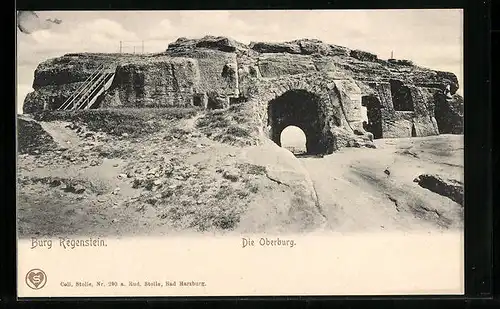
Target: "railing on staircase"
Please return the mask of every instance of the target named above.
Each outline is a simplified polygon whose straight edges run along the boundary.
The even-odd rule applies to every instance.
[[[65,110],[88,109],[93,105],[99,96],[101,94],[109,87],[110,83],[114,76],[114,72],[110,72],[109,66],[101,65],[94,71],[72,95],[56,110]]]

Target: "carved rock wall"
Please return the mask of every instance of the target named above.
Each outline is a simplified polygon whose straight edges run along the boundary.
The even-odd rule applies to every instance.
[[[337,142],[343,145],[356,141],[382,137],[428,136],[443,133],[463,133],[463,99],[455,93],[458,88],[458,80],[454,74],[417,67],[410,62],[386,61],[369,52],[354,50],[318,41],[304,39],[281,43],[256,42],[248,46],[228,38],[208,36],[201,39],[179,39],[170,45],[164,53],[151,55],[101,54],[71,54],[44,62],[35,70],[34,91],[25,98],[24,112],[31,113],[44,109],[55,109],[65,100],[102,64],[110,65],[116,73],[111,87],[99,102],[101,107],[177,107],[196,106],[209,109],[226,108],[232,104],[240,104],[240,108],[251,110],[263,133],[265,134],[269,102],[283,95],[288,91],[303,90],[318,98],[319,110],[310,111],[316,113],[318,118],[325,119],[322,130],[324,136],[331,134],[338,137]]]
[[[101,105],[104,107],[112,107],[116,106],[131,107],[150,107],[159,106],[163,107],[182,106],[188,106],[192,105],[193,94],[200,83],[200,74],[196,60],[185,58],[181,58],[161,57],[145,61],[138,61],[122,64],[117,67],[114,80],[111,89]]]

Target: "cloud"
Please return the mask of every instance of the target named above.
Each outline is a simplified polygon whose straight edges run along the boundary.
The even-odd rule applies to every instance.
[[[60,24],[63,22],[61,21],[63,20],[59,19],[56,18],[52,19],[49,18],[45,20],[48,22],[50,22],[56,24]]]
[[[114,21],[106,19],[95,19],[75,26],[55,29],[42,29],[34,31],[28,36],[18,37],[18,60],[25,61],[35,58],[55,56],[71,52],[117,52],[119,48],[119,40],[137,40],[139,39],[135,33],[124,29],[122,25]]]
[[[119,23],[110,19],[98,18],[78,24],[72,26],[67,24],[63,27],[54,27],[46,28],[30,25],[30,31],[29,35],[22,33],[17,36],[17,65],[19,77],[18,85],[29,85],[32,81],[34,72],[38,64],[45,60],[63,55],[67,53],[80,52],[119,52],[119,40],[130,41],[140,40],[136,33],[127,30]],[[24,96],[28,93],[27,89],[31,89],[31,86],[22,86],[22,88],[18,93],[18,104],[24,102]]]
[[[173,38],[177,35],[176,30],[172,23],[169,19],[164,19],[159,22],[158,26],[156,26],[150,30],[148,39],[156,40],[157,39],[162,40],[167,39],[171,40]]]
[[[202,13],[195,11],[183,11],[178,14],[175,24],[171,19],[164,19],[160,21],[158,25],[151,28],[146,36],[146,40],[158,40],[173,41],[180,37],[187,37],[191,38],[202,37],[206,35],[225,36],[235,39],[244,43],[248,43],[251,38],[252,33],[259,29],[255,26],[236,17],[229,11],[205,11]]]

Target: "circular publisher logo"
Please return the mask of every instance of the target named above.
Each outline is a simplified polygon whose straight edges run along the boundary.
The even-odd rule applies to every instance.
[[[47,281],[47,277],[45,273],[45,272],[40,269],[32,269],[27,273],[26,278],[25,280],[27,285],[32,289],[38,290],[44,287]]]

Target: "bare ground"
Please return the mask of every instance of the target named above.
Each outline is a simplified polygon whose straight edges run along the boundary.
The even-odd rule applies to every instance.
[[[328,220],[325,229],[347,232],[374,230],[400,230],[461,229],[463,225],[463,206],[443,196],[421,187],[414,180],[417,176],[427,173],[440,175],[463,182],[463,137],[454,134],[419,138],[384,139],[375,140],[377,149],[345,148],[331,155],[320,158],[300,158],[314,182],[322,210]]]
[[[377,140],[377,149],[346,148],[323,158],[295,158],[286,150],[275,145],[242,147],[216,141],[205,130],[196,127],[202,117],[198,114],[174,120],[162,117],[154,120],[155,127],[146,133],[138,134],[117,133],[122,129],[134,130],[134,124],[121,128],[119,119],[111,125],[114,129],[97,132],[77,121],[56,121],[42,122],[42,126],[60,147],[37,155],[26,154],[18,156],[18,228],[20,237],[68,235],[89,235],[110,236],[184,233],[241,233],[264,232],[297,233],[324,229],[345,232],[376,230],[417,230],[460,229],[463,224],[463,207],[447,198],[423,188],[412,180],[420,174],[433,173],[463,181],[463,141],[461,136],[439,136],[424,138]]]

